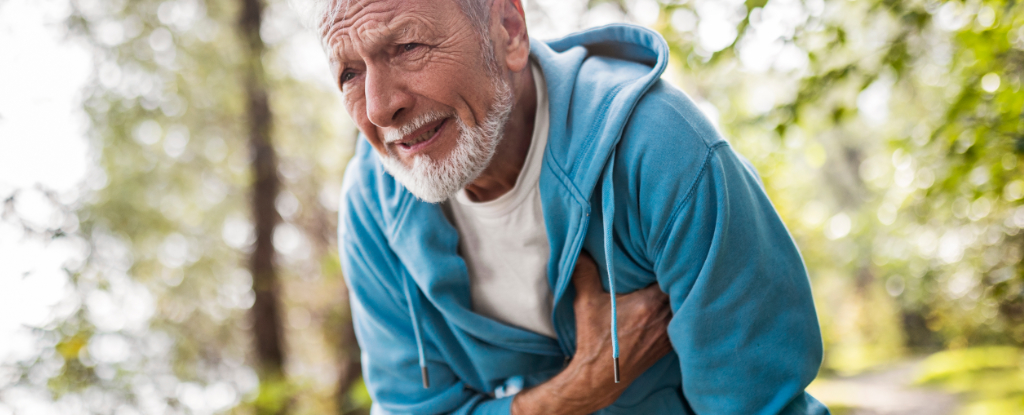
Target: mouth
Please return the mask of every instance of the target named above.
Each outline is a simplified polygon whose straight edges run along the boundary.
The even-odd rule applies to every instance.
[[[447,124],[450,118],[445,118],[422,127],[416,131],[408,135],[400,141],[395,144],[406,153],[418,152],[433,143]]]

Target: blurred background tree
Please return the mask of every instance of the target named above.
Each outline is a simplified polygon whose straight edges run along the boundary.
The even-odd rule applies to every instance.
[[[82,100],[90,121],[88,137],[99,162],[87,184],[92,190],[66,209],[76,217],[75,223],[51,229],[33,228],[45,238],[70,238],[86,247],[83,261],[67,266],[73,293],[65,301],[73,311],[34,331],[40,347],[37,355],[19,362],[18,381],[9,386],[45,386],[64,408],[105,415],[120,410],[148,413],[207,413],[234,410],[261,413],[333,413],[367,406],[339,394],[359,378],[358,355],[347,314],[346,295],[334,247],[337,201],[342,171],[355,135],[337,102],[326,72],[296,67],[287,58],[319,51],[316,39],[304,31],[284,2],[231,1],[82,1],[74,1],[66,24],[73,39],[89,44],[96,68]],[[9,220],[16,220],[15,195],[9,201]],[[309,82],[314,75],[328,82]]]
[[[340,106],[315,37],[303,29],[285,0],[74,0],[65,24],[73,40],[89,45],[94,71],[81,103],[90,121],[87,135],[97,163],[75,198],[39,188],[63,219],[42,225],[23,220],[28,189],[5,190],[2,224],[28,238],[74,247],[85,254],[64,264],[70,288],[47,322],[30,328],[34,354],[0,364],[0,412],[30,413],[20,396],[34,396],[59,413],[365,413],[370,400],[363,387],[335,245],[337,199],[342,172],[354,146],[355,128]],[[910,367],[907,381],[959,394],[959,413],[1024,413],[1024,163],[1024,93],[1024,4],[994,1],[688,0],[539,0],[526,2],[531,34],[545,38],[604,23],[627,21],[652,27],[668,40],[673,56],[665,79],[685,90],[761,174],[768,192],[804,254],[816,296],[827,355],[815,391],[837,413],[888,413],[842,380],[895,367]]]

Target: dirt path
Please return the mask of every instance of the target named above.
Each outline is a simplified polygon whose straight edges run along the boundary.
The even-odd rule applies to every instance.
[[[834,415],[915,415],[919,414],[938,415],[953,415],[959,407],[958,399],[954,395],[937,390],[913,386],[913,379],[920,361],[911,361],[898,364],[886,369],[849,377],[828,378],[816,380],[808,389],[811,394],[831,408],[835,407]]]

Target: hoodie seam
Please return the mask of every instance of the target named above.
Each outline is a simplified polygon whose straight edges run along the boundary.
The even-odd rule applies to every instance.
[[[597,133],[604,124],[608,116],[608,108],[615,100],[620,92],[624,87],[632,84],[632,82],[627,82],[615,86],[610,92],[605,95],[599,108],[600,110],[598,117],[591,126],[587,134],[587,140],[580,150],[579,154],[584,155],[589,154],[590,149],[596,141]],[[577,158],[570,173],[574,177],[576,176],[578,169],[582,164],[582,159]]]
[[[579,205],[583,207],[586,213],[589,214],[590,210],[590,205],[588,200],[584,199],[580,191],[571,180],[563,167],[559,164],[551,150],[551,146],[547,146],[545,153],[548,153],[548,157],[545,158],[544,163],[549,165],[553,174],[562,186],[567,189]]]
[[[402,200],[401,205],[388,231],[389,239],[392,239],[399,231],[403,226],[413,203],[416,203],[416,200],[410,201],[408,196],[411,195],[407,189],[403,189],[401,196]],[[396,185],[398,184],[396,180]]]
[[[699,173],[692,183],[683,199],[674,207],[667,223],[666,232],[661,235],[658,242],[655,247],[656,256],[655,263],[660,262],[663,254],[664,246],[667,242],[668,238],[671,234],[678,216],[694,195],[698,184],[702,181],[708,169],[708,167],[717,149],[726,145],[726,141],[720,141],[710,146],[703,162]]]

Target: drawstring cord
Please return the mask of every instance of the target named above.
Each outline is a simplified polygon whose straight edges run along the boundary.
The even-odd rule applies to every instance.
[[[602,211],[604,230],[604,245],[608,278],[608,283],[611,305],[611,339],[612,343],[614,380],[616,384],[620,382],[619,349],[617,322],[616,291],[613,261],[613,221],[615,213],[615,203],[613,183],[613,175],[615,155],[614,146],[603,174],[602,182]]]
[[[430,387],[429,376],[425,358],[424,347],[420,327],[420,323],[413,304],[413,300],[409,285],[409,278],[404,278],[403,282],[405,294],[409,307],[410,317],[412,322],[417,348],[419,361],[424,389]]]

